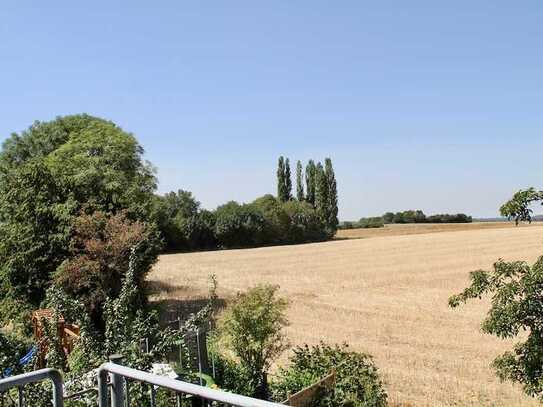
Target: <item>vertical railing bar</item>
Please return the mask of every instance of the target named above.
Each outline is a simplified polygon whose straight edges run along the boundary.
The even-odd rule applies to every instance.
[[[18,406],[20,407],[24,407],[24,397],[23,388],[22,386],[18,386]]]
[[[198,363],[199,377],[199,381],[201,386],[203,385],[202,374],[201,352],[200,345],[200,338],[199,333],[200,335],[200,329],[198,328],[196,332],[197,348]]]
[[[151,384],[150,387],[150,407],[155,407],[155,386]]]
[[[126,407],[130,407],[130,389],[129,380],[127,379],[125,379],[126,391],[125,399],[126,401]]]
[[[180,342],[179,347],[179,362],[182,369],[183,369],[183,344],[184,343]],[[181,318],[178,319],[179,325],[178,323],[179,330],[181,333],[182,327],[182,323]]]

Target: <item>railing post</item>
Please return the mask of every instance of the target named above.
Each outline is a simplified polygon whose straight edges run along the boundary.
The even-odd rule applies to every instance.
[[[124,380],[123,376],[114,373],[110,373],[110,379],[112,388],[111,391],[111,407],[124,407],[125,398],[124,395]],[[114,354],[109,357],[111,363],[122,365],[122,355]]]

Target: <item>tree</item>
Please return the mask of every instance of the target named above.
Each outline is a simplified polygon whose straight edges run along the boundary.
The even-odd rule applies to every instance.
[[[292,199],[292,180],[290,166],[289,158],[286,158],[285,163],[285,183],[286,197],[285,201],[288,201]]]
[[[328,180],[322,164],[319,162],[316,166],[315,182],[316,186],[315,191],[315,207],[319,216],[325,225],[328,226],[329,216],[329,198],[328,193],[329,189]]]
[[[279,201],[284,202],[288,200],[288,192],[286,188],[285,160],[283,156],[280,156],[278,160],[277,179],[277,197]]]
[[[215,209],[216,218],[215,229],[215,236],[220,246],[226,248],[252,247],[261,245],[266,243],[266,222],[263,214],[261,210],[253,205],[241,204],[231,201]]]
[[[303,171],[301,162],[299,160],[297,161],[296,174],[297,198],[300,202],[304,200],[305,198],[303,180]]]
[[[500,207],[500,214],[508,218],[509,220],[514,219],[517,226],[520,221],[528,221],[530,224],[532,220],[531,216],[533,212],[529,207],[532,203],[539,201],[543,201],[543,191],[536,191],[533,187],[526,190],[521,190],[515,193],[511,199]]]
[[[268,285],[259,285],[244,293],[238,294],[235,301],[224,313],[219,320],[219,341],[236,356],[240,364],[247,373],[254,390],[253,396],[262,398],[266,396],[266,388],[265,375],[274,359],[286,349],[288,344],[283,329],[288,323],[285,314],[288,305],[287,301],[276,296],[279,287]]]
[[[454,308],[472,299],[479,299],[486,295],[491,297],[491,307],[482,323],[482,330],[503,339],[520,337],[525,340],[516,344],[512,351],[508,351],[495,359],[493,365],[499,377],[503,380],[508,380],[522,384],[525,392],[543,401],[543,340],[543,298],[542,294],[543,284],[543,257],[540,257],[532,267],[521,261],[507,262],[500,260],[494,264],[493,270],[488,271],[478,270],[470,274],[471,285],[459,294],[452,296],[449,300],[449,305]]]
[[[316,168],[315,164],[313,160],[309,160],[306,169],[305,173],[306,187],[306,201],[310,203],[313,206],[315,206],[315,201],[316,179]]]
[[[180,189],[176,192],[170,192],[162,196],[155,196],[153,212],[152,218],[154,218],[165,241],[165,246],[167,250],[176,250],[185,249],[197,246],[188,235],[193,233],[187,231],[195,227],[200,228],[208,222],[200,222],[199,212],[200,204],[193,196],[191,192]],[[205,233],[202,229],[200,232]]]
[[[330,158],[325,158],[325,176],[327,184],[327,205],[326,222],[332,234],[336,233],[339,222],[338,217],[338,201],[337,184],[331,160]]]
[[[61,192],[52,175],[41,161],[32,161],[19,168],[11,169],[0,177],[9,187],[3,188],[0,197],[0,266],[0,296],[1,300],[0,321],[6,323],[8,319],[16,318],[23,310],[38,306],[44,298],[53,273],[66,257],[71,225],[71,215],[76,205],[72,200],[63,201]]]
[[[383,220],[385,224],[388,224],[393,223],[394,217],[394,213],[390,212],[386,212],[383,216]]]
[[[25,308],[24,304],[36,307],[44,298],[45,290],[49,285],[53,271],[69,254],[66,248],[69,240],[73,221],[83,206],[91,210],[101,210],[111,212],[127,210],[127,216],[133,219],[146,219],[149,215],[156,182],[153,167],[142,159],[143,150],[132,135],[124,131],[111,122],[86,115],[75,115],[58,118],[50,122],[37,122],[19,135],[14,134],[4,142],[0,156],[0,228],[3,236],[0,245],[0,290],[4,301],[17,301],[19,310]],[[7,313],[1,312],[3,319]]]

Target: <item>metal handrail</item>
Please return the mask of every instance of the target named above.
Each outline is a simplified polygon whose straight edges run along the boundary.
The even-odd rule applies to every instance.
[[[127,367],[114,363],[109,362],[102,364],[98,371],[98,381],[99,407],[108,407],[108,373],[111,377],[111,407],[120,407],[124,405],[124,378],[147,383],[177,392],[196,396],[208,400],[227,404],[232,406],[243,407],[275,407],[282,406],[281,404],[265,401],[223,391],[213,389],[165,377],[152,374]]]
[[[0,393],[4,392],[14,387],[18,387],[20,390],[19,396],[21,402],[22,396],[22,392],[21,388],[27,384],[39,382],[48,379],[52,380],[53,386],[53,407],[63,407],[63,380],[61,374],[58,370],[49,368],[30,372],[7,378],[0,380]]]

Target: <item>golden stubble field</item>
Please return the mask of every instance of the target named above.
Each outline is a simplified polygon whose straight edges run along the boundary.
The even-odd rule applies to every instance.
[[[162,290],[154,300],[175,303],[205,295],[209,274],[215,274],[219,282],[219,294],[228,300],[237,292],[259,283],[280,284],[282,294],[290,300],[288,336],[293,344],[327,342],[348,342],[354,349],[372,353],[385,381],[391,403],[401,405],[434,406],[470,405],[477,406],[534,406],[539,404],[524,396],[518,387],[499,382],[489,366],[493,358],[511,345],[511,341],[503,341],[480,332],[479,325],[488,307],[488,301],[474,302],[453,311],[447,305],[448,296],[464,288],[468,282],[468,271],[480,268],[489,268],[496,259],[523,259],[532,262],[543,252],[543,225],[514,228],[507,225],[478,227],[474,224],[466,227],[413,233],[398,230],[381,236],[363,231],[364,236],[322,243],[292,246],[168,255],[163,255],[148,279]]]

